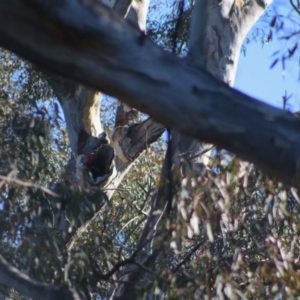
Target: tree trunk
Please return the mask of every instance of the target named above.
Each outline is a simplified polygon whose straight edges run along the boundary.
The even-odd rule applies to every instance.
[[[104,132],[101,123],[100,117],[101,93],[77,83],[59,76],[52,74],[45,73],[45,77],[61,104],[66,122],[72,152],[72,156],[67,170],[72,172],[70,177],[72,185],[76,188],[80,187],[88,191],[96,191],[100,189],[105,192],[106,196],[110,199],[129,170],[132,164],[143,152],[149,145],[157,140],[166,128],[164,126],[155,122],[150,118],[142,122],[139,119],[139,115],[138,111],[125,104],[119,103],[116,113],[115,125],[113,131],[109,133]],[[137,1],[138,5],[129,3],[126,12],[126,17],[141,30],[145,31],[146,13],[148,9],[148,1]],[[78,238],[85,230],[91,220],[90,217],[86,220],[82,220],[79,228],[68,243],[69,252]],[[66,231],[69,225],[64,223],[65,218],[58,216],[59,224],[56,226]],[[113,3],[108,3],[111,7],[114,5],[116,12],[121,13],[118,2]],[[94,218],[98,213],[96,209]],[[60,215],[68,212],[60,212]]]
[[[235,77],[239,54],[241,50],[242,43],[248,31],[254,24],[264,11],[256,2],[248,3],[251,8],[245,11],[245,7],[235,1],[217,3],[212,1],[202,0],[197,0],[195,6],[193,13],[190,41],[190,50],[189,55],[192,60],[208,70],[212,75],[228,84],[232,85]],[[137,245],[137,249],[141,248],[140,252],[135,258],[135,262],[144,267],[141,268],[133,264],[126,266],[118,275],[118,280],[122,282],[111,292],[111,299],[138,299],[141,295],[142,290],[147,292],[143,297],[151,298],[146,287],[149,286],[149,291],[152,284],[152,277],[151,272],[159,272],[156,266],[160,265],[161,269],[165,267],[164,263],[158,265],[158,260],[162,253],[161,244],[166,242],[166,239],[171,241],[171,237],[162,233],[158,235],[157,228],[159,221],[165,224],[170,215],[166,211],[168,203],[168,198],[166,190],[168,183],[164,179],[164,187],[160,188],[152,197],[152,207],[148,221],[144,228]],[[181,134],[177,132],[172,132],[172,140],[170,149],[173,163],[180,167],[180,158],[184,153],[188,161],[197,154],[204,150],[207,146],[198,143],[193,139]],[[205,166],[206,159],[205,155],[200,155],[195,159],[190,161],[192,169],[196,169],[199,163]],[[167,152],[162,176],[166,177],[168,154]],[[157,299],[165,299],[164,291],[160,291],[160,295]],[[160,215],[152,215],[152,211],[161,211]]]
[[[197,0],[193,12],[191,28],[190,50],[189,54],[192,60],[201,64],[214,76],[218,79],[232,86],[233,86],[242,45],[245,38],[249,31],[264,12],[268,5],[271,4],[272,0],[253,0],[249,1],[241,0],[216,1]]]

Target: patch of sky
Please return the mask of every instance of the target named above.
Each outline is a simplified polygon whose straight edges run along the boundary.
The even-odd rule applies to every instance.
[[[289,58],[287,56],[296,44],[299,37],[299,16],[291,6],[289,1],[283,0],[275,0],[268,10],[265,16],[262,17],[252,29],[245,40],[242,53],[240,57],[236,79],[234,87],[239,90],[253,97],[280,108],[284,107],[284,100],[288,100],[284,108],[294,112],[300,109],[299,75],[300,73],[300,55],[295,50],[295,55]],[[276,25],[271,29],[270,25],[275,15],[276,17]],[[291,35],[298,31],[298,35]],[[274,65],[275,59],[278,62]]]

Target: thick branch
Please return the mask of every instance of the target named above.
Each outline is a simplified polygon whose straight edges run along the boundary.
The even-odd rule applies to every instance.
[[[133,126],[128,127],[126,134],[120,142],[120,145],[123,150],[124,154],[128,160],[133,161],[151,144],[157,140],[162,134],[165,130],[165,126],[164,126],[153,121],[152,119],[148,118],[148,119],[140,123],[132,125]]]
[[[81,299],[75,290],[67,287],[56,287],[48,284],[40,283],[30,279],[29,277],[7,263],[5,259],[0,255],[0,283],[6,285],[11,288],[17,289],[20,293],[33,299],[50,300],[54,299],[69,300],[77,300]]]
[[[148,113],[156,120],[189,135],[204,141],[211,142],[235,153],[241,157],[257,164],[267,173],[287,183],[297,184],[299,173],[298,169],[300,148],[300,121],[290,114],[261,102],[232,89],[218,81],[201,69],[195,69],[188,60],[181,60],[155,46],[147,37],[120,17],[100,4],[95,5],[92,10],[90,0],[85,0],[86,7],[80,0],[34,0],[25,2],[37,4],[38,9],[34,10],[16,1],[0,0],[0,41],[1,45],[46,68],[65,76],[75,79],[111,95],[144,112]]]

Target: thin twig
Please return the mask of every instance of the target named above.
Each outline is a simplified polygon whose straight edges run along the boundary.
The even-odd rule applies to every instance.
[[[0,179],[5,180],[3,181],[13,182],[19,185],[26,187],[30,187],[39,189],[50,195],[54,197],[60,197],[60,195],[56,193],[45,187],[32,183],[23,181],[15,178],[10,178],[12,177],[0,175]]]
[[[175,274],[191,257],[201,246],[204,242],[205,241],[200,241],[200,242],[196,244],[193,248],[187,255],[176,267],[173,271],[174,273]]]
[[[139,221],[136,225],[128,234],[125,238],[124,243],[125,244],[126,244],[131,235],[132,235],[141,224],[142,223],[148,218],[145,217],[140,220]],[[119,261],[121,258],[122,252],[124,248],[125,247],[120,247],[119,253],[118,256]]]
[[[191,160],[195,158],[200,157],[204,154],[208,152],[214,148],[216,146],[212,146],[208,148],[200,152],[200,153],[193,156],[188,159]]]
[[[143,249],[146,244],[151,240],[149,239],[147,239],[144,244],[134,251],[130,258],[120,261],[113,266],[108,272],[104,274],[98,269],[98,266],[95,262],[91,256],[90,259],[91,263],[95,263],[90,265],[93,271],[99,278],[103,280],[107,280],[113,275],[122,267],[126,265],[131,264],[139,265],[140,268],[139,262],[138,264],[134,259],[138,255],[140,251],[144,251]]]
[[[298,9],[295,4],[294,5],[293,0],[290,0],[290,3],[293,8],[296,12],[296,13],[300,15],[299,7]]]

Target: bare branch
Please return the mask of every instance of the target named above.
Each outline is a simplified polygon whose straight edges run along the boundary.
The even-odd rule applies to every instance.
[[[299,5],[298,7],[294,4],[293,0],[289,0],[291,5],[297,14],[300,15]]]
[[[34,281],[14,267],[10,266],[4,258],[0,254],[0,283],[15,289],[22,294],[29,297],[33,299],[48,300],[56,299],[69,300],[80,300],[81,298],[75,290],[66,286],[58,287],[47,284]]]
[[[48,194],[54,197],[59,197],[60,195],[43,186],[29,182],[27,182],[20,180],[16,178],[13,178],[9,176],[4,176],[0,175],[0,179],[4,180],[0,183],[1,185],[2,183],[3,182],[12,182],[24,187],[29,187],[39,189]]]

